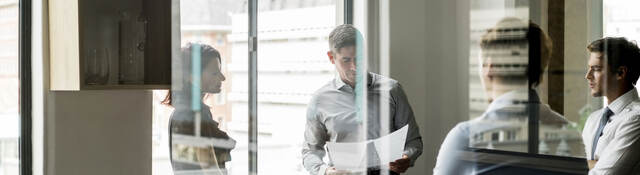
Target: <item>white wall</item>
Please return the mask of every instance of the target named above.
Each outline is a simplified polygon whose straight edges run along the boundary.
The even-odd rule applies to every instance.
[[[423,139],[424,145],[423,153],[414,166],[406,173],[416,175],[431,174],[435,163],[438,149],[447,132],[458,122],[469,118],[468,90],[469,20],[469,1],[417,0],[404,0],[402,1],[390,1],[390,68],[391,76],[399,81],[403,86],[410,99]]]

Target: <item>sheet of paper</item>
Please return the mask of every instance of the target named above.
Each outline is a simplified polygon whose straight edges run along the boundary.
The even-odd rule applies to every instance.
[[[388,135],[381,137],[377,139],[373,140],[374,144],[380,160],[382,162],[392,162],[398,159],[402,158],[402,154],[403,154],[406,141],[406,138],[408,130],[408,125],[406,125],[400,129],[399,129]],[[384,166],[389,166],[385,163]]]
[[[366,168],[380,165],[381,161],[384,169],[389,164],[383,162],[392,162],[401,158],[403,153],[408,129],[408,125],[405,126],[388,135],[373,140],[369,140],[365,142],[341,143],[329,142],[326,145],[329,158],[336,169],[344,170],[357,171],[367,170]],[[370,154],[378,157],[369,157],[368,159],[382,160],[373,162],[367,162],[367,146],[369,147],[369,151],[376,151]]]
[[[342,143],[328,142],[327,145],[328,155],[333,164],[336,169],[343,170],[357,171],[368,168],[365,161],[366,155],[366,146],[367,142]]]

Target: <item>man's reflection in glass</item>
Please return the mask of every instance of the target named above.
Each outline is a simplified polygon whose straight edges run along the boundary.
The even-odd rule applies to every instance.
[[[550,60],[552,48],[550,39],[539,26],[533,23],[526,23],[516,18],[504,18],[493,28],[488,30],[481,38],[480,44],[481,52],[479,63],[482,86],[490,104],[482,115],[469,121],[459,123],[449,132],[441,146],[438,156],[434,174],[475,174],[483,171],[476,168],[473,161],[462,161],[466,148],[479,148],[521,152],[527,152],[528,146],[528,118],[534,116],[539,117],[539,153],[564,156],[579,156],[583,154],[579,132],[574,129],[567,129],[573,125],[561,115],[551,109],[548,105],[541,103],[538,93],[536,89],[542,80],[542,76]],[[508,165],[507,159],[504,165]]]
[[[221,60],[219,52],[209,45],[192,43],[188,43],[182,50],[182,57],[179,63],[180,70],[173,72],[181,75],[173,79],[180,79],[181,85],[174,85],[163,103],[173,106],[176,110],[171,114],[169,127],[170,139],[171,161],[175,175],[184,174],[227,174],[225,168],[225,163],[231,160],[230,154],[230,150],[235,147],[235,141],[218,128],[218,123],[212,118],[210,107],[201,101],[209,94],[219,93],[221,90],[221,83],[225,80],[225,76],[221,72]]]

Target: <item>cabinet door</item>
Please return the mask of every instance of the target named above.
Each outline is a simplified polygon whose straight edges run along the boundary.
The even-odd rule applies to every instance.
[[[80,90],[80,80],[79,45],[78,10],[78,1],[74,0],[49,0],[49,35],[50,57],[50,88],[53,90]]]

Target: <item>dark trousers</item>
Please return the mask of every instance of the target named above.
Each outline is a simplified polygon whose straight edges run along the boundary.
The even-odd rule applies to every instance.
[[[367,171],[367,175],[380,175],[382,174],[380,169],[368,169]],[[387,174],[392,175],[398,175],[400,174],[392,171],[388,171],[390,172]]]

